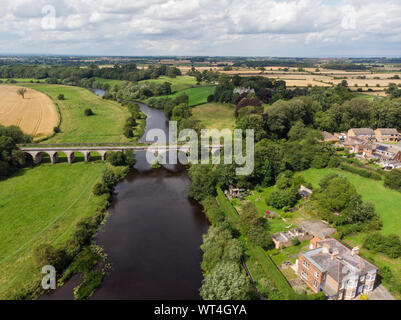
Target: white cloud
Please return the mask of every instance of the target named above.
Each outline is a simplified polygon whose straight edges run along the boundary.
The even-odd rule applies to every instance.
[[[401,4],[399,0],[341,0],[329,2],[322,0],[117,0],[0,0],[0,53],[16,52],[137,55],[148,54],[162,55],[166,54],[227,55],[261,55],[268,56],[277,55],[290,56],[349,55],[360,56],[365,54],[382,55],[386,54],[399,55],[401,47],[400,37],[401,25]],[[56,29],[44,29],[42,8],[47,5],[53,5],[56,11]]]

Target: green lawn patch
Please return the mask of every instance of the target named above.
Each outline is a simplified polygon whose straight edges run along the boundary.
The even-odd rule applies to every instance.
[[[28,287],[36,287],[42,276],[41,271],[36,267],[33,257],[33,251],[40,244],[49,243],[57,247],[62,245],[75,230],[77,224],[82,218],[91,216],[96,213],[96,208],[105,201],[104,197],[97,197],[92,194],[93,187],[100,179],[106,164],[101,162],[95,162],[85,163],[81,162],[70,165],[63,163],[55,165],[45,164],[38,167],[21,170],[14,176],[4,181],[0,181],[0,299],[6,299],[15,291]]]

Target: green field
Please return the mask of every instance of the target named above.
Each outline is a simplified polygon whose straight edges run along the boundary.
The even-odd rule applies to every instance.
[[[46,81],[42,79],[39,79],[41,80],[30,78],[22,78],[14,79],[13,77],[13,81],[14,80],[18,83],[30,83],[31,81],[35,82],[39,81],[43,83]],[[6,79],[2,78],[4,79],[0,79],[1,81],[5,82],[10,79]]]
[[[38,167],[21,170],[14,176],[0,183],[0,299],[6,298],[14,291],[35,285],[42,276],[39,269],[35,266],[32,254],[35,247],[43,243],[50,243],[56,245],[62,245],[75,230],[76,223],[83,218],[94,214],[97,206],[106,199],[93,196],[92,191],[93,186],[100,178],[106,164],[101,162],[95,162],[85,163],[81,162],[70,165],[63,163],[55,165],[44,164]]]
[[[185,90],[179,91],[173,94],[166,96],[160,96],[162,97],[166,97],[174,99],[175,98],[183,94],[184,94],[188,95],[189,99],[189,106],[192,107],[200,105],[207,103],[207,100],[208,96],[214,94],[215,86],[202,86],[200,87],[190,88]],[[156,97],[159,98],[161,97]]]
[[[172,84],[171,88],[173,93],[191,88],[196,86],[197,82],[195,77],[187,76],[179,76],[175,78],[171,78],[166,76],[161,76],[157,79],[153,79],[140,81],[140,83],[147,82],[152,82],[156,83],[161,84],[165,82],[168,82]]]
[[[235,109],[234,107],[226,104],[212,103],[196,106],[192,111],[193,114],[192,119],[199,120],[204,127],[208,129],[216,129],[220,130],[224,129],[228,129],[232,130],[235,126],[235,117],[234,113]]]
[[[363,200],[371,202],[375,205],[377,212],[380,216],[383,222],[383,234],[397,234],[401,236],[401,193],[394,190],[389,189],[385,187],[383,181],[377,181],[361,177],[357,175],[343,171],[339,169],[311,169],[298,174],[303,176],[307,182],[310,182],[316,189],[320,180],[325,176],[331,173],[337,173],[347,178],[355,187],[358,193],[362,195]]]
[[[125,142],[129,140],[123,134],[123,128],[125,121],[129,116],[128,110],[116,102],[102,99],[87,89],[76,87],[57,85],[27,84],[25,86],[42,92],[48,95],[54,101],[58,104],[61,114],[61,133],[46,141],[50,143],[75,143]],[[91,108],[95,115],[88,117],[84,115],[84,109]],[[65,100],[59,101],[57,98],[59,94],[64,94]]]

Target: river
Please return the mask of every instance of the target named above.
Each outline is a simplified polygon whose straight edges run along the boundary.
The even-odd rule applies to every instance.
[[[168,300],[181,299],[200,300],[199,290],[203,276],[200,267],[202,257],[200,247],[203,235],[207,232],[209,224],[203,213],[200,205],[188,197],[189,178],[184,166],[168,166],[155,170],[151,169],[146,160],[145,152],[136,153],[137,165],[116,188],[106,222],[96,237],[95,242],[102,247],[112,265],[112,270],[105,278],[101,286],[90,299],[111,300],[115,299],[134,300],[163,299]],[[147,115],[147,124],[143,141],[148,131],[155,128],[163,130],[167,135],[168,123],[163,111],[150,108],[144,104],[140,104],[141,111]],[[73,299],[72,284],[67,284],[50,295],[41,298],[47,299]],[[76,277],[70,280],[74,285],[80,280]],[[97,90],[97,94],[101,95],[101,91]]]

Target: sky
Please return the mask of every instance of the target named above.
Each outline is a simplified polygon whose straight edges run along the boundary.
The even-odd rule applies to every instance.
[[[401,0],[133,0],[0,0],[0,54],[57,54],[80,55],[157,56],[240,56],[311,57],[401,57]]]

